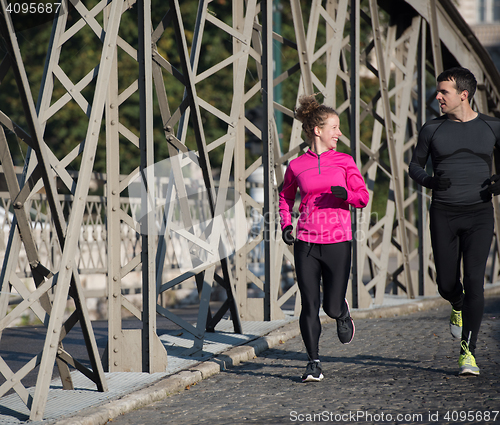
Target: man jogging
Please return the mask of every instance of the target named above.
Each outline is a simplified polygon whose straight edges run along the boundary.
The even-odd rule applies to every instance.
[[[461,341],[459,360],[459,375],[480,375],[475,359],[476,344],[484,309],[484,295],[483,291],[485,270],[493,235],[494,223],[491,196],[500,194],[500,176],[492,175],[493,148],[500,145],[500,119],[475,112],[469,103],[475,92],[477,84],[475,77],[468,69],[456,67],[442,72],[437,79],[437,98],[443,115],[425,123],[420,132],[409,168],[409,176],[419,184],[433,190],[430,210],[430,223],[431,239],[437,275],[437,284],[440,295],[451,303],[450,329],[453,336]],[[429,176],[424,168],[430,155],[434,174]],[[463,260],[463,274],[461,278],[461,264]]]

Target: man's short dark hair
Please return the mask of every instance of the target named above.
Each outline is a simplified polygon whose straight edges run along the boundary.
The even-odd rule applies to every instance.
[[[454,67],[449,69],[442,72],[437,78],[437,82],[448,81],[454,81],[456,85],[457,92],[460,93],[465,90],[469,91],[468,92],[468,99],[469,104],[474,95],[477,87],[477,82],[475,77],[471,71],[465,68],[461,67]]]

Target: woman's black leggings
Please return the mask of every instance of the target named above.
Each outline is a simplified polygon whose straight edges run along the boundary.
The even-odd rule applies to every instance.
[[[431,239],[437,275],[438,290],[441,296],[450,302],[456,310],[462,310],[463,327],[462,332],[462,340],[469,342],[469,350],[474,353],[484,310],[484,282],[485,270],[493,235],[494,226],[493,207],[489,203],[485,208],[473,211],[451,211],[431,206],[430,211],[430,219]],[[461,281],[461,259],[463,263],[463,285]]]
[[[321,332],[321,323],[319,317],[319,313],[321,301],[320,282],[323,281],[323,308],[326,314],[333,318],[345,317],[348,308],[345,299],[351,265],[351,241],[329,244],[316,244],[297,240],[294,245],[294,257],[298,286],[300,291],[302,307],[299,322],[302,337],[310,360],[319,359],[319,350],[318,345]]]

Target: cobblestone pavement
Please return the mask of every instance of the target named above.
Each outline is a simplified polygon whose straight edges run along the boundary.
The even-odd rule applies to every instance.
[[[478,377],[461,377],[457,375],[458,367],[459,343],[451,338],[448,325],[450,307],[443,307],[400,317],[356,320],[356,336],[350,345],[342,345],[337,339],[335,321],[324,324],[320,345],[320,353],[325,379],[318,383],[300,383],[307,360],[300,335],[262,353],[258,357],[222,372],[150,406],[113,419],[109,424],[126,425],[174,424],[179,425],[210,424],[227,425],[253,423],[260,424],[348,423],[373,424],[500,423],[500,314],[500,296],[486,300],[486,307],[475,357],[482,374]]]

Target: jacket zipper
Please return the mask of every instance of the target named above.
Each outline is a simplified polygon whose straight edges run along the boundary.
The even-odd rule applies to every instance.
[[[320,161],[320,154],[318,154],[318,168],[319,174],[321,174]]]

